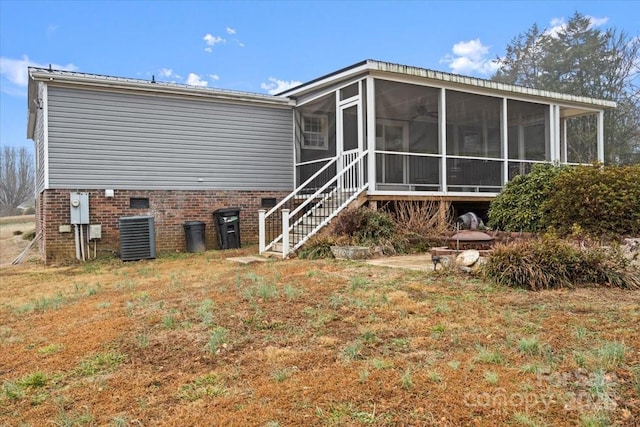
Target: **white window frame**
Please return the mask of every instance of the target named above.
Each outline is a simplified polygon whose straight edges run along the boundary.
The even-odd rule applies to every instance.
[[[316,114],[302,114],[302,135],[301,148],[306,149],[317,150],[321,150],[328,151],[329,148],[328,143],[328,116],[324,115]],[[321,129],[320,132],[314,131],[306,131],[306,119],[311,118],[320,119],[320,125]],[[306,135],[312,135],[321,135],[323,140],[323,145],[308,145]]]

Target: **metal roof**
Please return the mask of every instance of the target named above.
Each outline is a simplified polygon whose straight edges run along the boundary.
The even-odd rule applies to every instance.
[[[291,101],[284,97],[263,94],[197,86],[168,82],[164,82],[155,80],[127,78],[70,71],[58,70],[43,68],[29,67],[29,74],[30,80],[37,81],[63,82],[68,83],[101,87],[136,89],[146,91],[190,95],[248,102],[274,104],[283,106],[292,105]]]
[[[340,80],[346,79],[362,72],[388,74],[398,74],[404,76],[417,77],[444,83],[475,88],[480,88],[499,92],[503,94],[508,93],[532,97],[607,108],[616,107],[617,102],[543,90],[496,82],[494,81],[416,67],[368,59],[357,63],[277,94],[281,96],[293,96],[326,86]]]

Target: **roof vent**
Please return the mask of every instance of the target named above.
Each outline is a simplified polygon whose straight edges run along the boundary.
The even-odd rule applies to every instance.
[[[154,216],[132,216],[128,217],[119,217],[120,239],[120,251],[122,260],[127,261],[156,258],[154,220]]]

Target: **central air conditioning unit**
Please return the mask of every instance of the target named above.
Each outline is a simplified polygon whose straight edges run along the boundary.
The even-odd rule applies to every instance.
[[[119,217],[120,239],[120,253],[122,261],[127,261],[156,258],[155,234],[154,225],[154,216],[133,216],[129,217]]]

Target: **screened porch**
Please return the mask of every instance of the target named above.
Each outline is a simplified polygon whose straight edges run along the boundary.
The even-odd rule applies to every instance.
[[[543,162],[586,163],[602,160],[602,111],[537,99],[533,101],[506,93],[496,94],[486,90],[464,88],[460,85],[436,87],[427,83],[398,81],[366,76],[334,87],[299,100],[295,112],[295,148],[296,186],[305,181],[332,159],[350,152],[370,152],[364,175],[369,183],[368,194],[390,195],[399,194],[491,196],[498,193],[504,184],[515,176],[529,172],[534,164]],[[340,171],[340,161],[315,178],[319,184]]]

